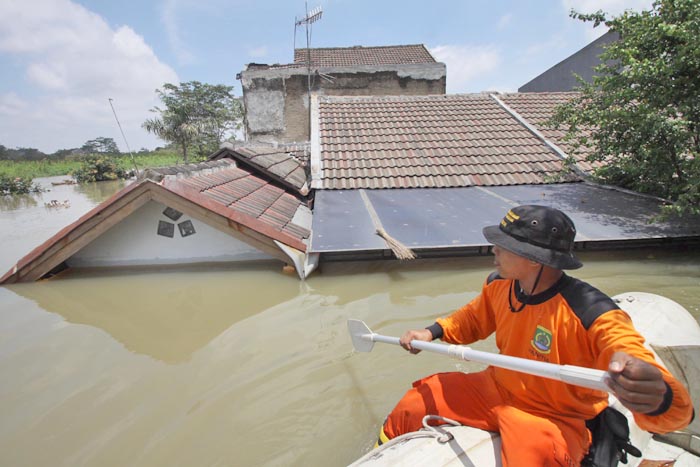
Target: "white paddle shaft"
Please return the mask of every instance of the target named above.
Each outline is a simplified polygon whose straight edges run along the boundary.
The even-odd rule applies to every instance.
[[[478,362],[502,368],[561,381],[570,384],[601,391],[611,392],[605,381],[608,377],[605,371],[570,365],[561,365],[537,361],[516,357],[474,350],[464,346],[439,344],[416,340],[411,340],[411,346],[416,349],[447,355],[461,360]],[[373,332],[360,321],[369,333],[353,334],[353,341],[357,338],[369,342],[377,342],[400,345],[399,338],[377,334]],[[371,351],[371,343],[369,348],[360,349],[356,344],[355,349],[362,351]],[[354,330],[351,326],[351,335]]]

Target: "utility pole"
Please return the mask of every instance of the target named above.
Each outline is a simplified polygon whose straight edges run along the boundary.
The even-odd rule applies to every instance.
[[[124,132],[120,123],[113,105],[113,98],[108,98],[110,105],[114,115],[123,138],[135,169],[135,173],[138,178],[139,174],[139,171],[133,154],[126,139]]]

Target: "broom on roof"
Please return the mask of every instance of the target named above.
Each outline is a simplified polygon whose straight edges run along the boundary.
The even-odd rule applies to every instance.
[[[399,260],[411,260],[416,258],[416,254],[411,249],[407,247],[387,233],[384,229],[375,210],[364,189],[360,189],[360,194],[367,210],[372,220],[374,226],[376,230],[375,233],[383,239],[394,254]]]

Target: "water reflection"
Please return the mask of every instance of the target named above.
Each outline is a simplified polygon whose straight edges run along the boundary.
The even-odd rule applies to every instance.
[[[86,183],[75,185],[75,190],[85,196],[96,204],[98,204],[112,195],[125,186],[133,181],[118,180],[116,181],[96,182],[92,183]]]
[[[0,465],[31,465],[148,466],[159,465],[304,465],[345,466],[371,448],[383,418],[415,379],[438,371],[473,371],[477,365],[423,353],[415,357],[393,346],[380,346],[370,353],[353,353],[346,325],[347,318],[362,319],[378,333],[393,335],[428,324],[474,297],[492,268],[491,258],[466,258],[461,260],[422,262],[347,263],[328,265],[304,282],[281,273],[277,265],[242,268],[212,266],[174,270],[134,271],[74,271],[60,279],[0,288],[0,414]],[[700,294],[700,253],[659,251],[582,253],[585,266],[574,274],[611,294],[634,290],[658,293],[678,301],[699,316],[697,298]],[[493,351],[495,345],[490,341],[473,345],[475,349]]]
[[[205,266],[167,271],[122,270],[116,271],[83,270],[73,271],[57,279],[35,284],[20,284],[7,287],[19,295],[35,302],[44,310],[58,314],[70,323],[87,325],[102,329],[132,352],[146,355],[165,363],[178,363],[188,360],[193,353],[205,346],[217,336],[237,322],[248,318],[276,304],[286,301],[299,294],[300,283],[296,277],[284,276],[277,281],[274,290],[260,290],[259,286],[265,275],[273,275],[280,269],[278,264],[256,264],[231,269],[236,275],[236,282],[226,282],[225,266]]]
[[[322,276],[333,284],[333,288],[324,290],[325,294],[332,293],[338,305],[345,305],[356,299],[358,284],[366,294],[387,294],[393,305],[411,305],[420,297],[436,297],[455,290],[477,294],[487,272],[493,268],[493,256],[444,259],[435,259],[405,262],[391,261],[330,263],[322,264],[317,273],[313,274],[307,281],[313,287],[316,282],[316,277]],[[417,289],[414,281],[416,276],[420,276],[425,285]],[[475,286],[465,288],[466,284],[474,284]]]
[[[0,196],[0,211],[14,211],[33,207],[37,205],[38,194],[26,194],[22,195],[6,195]]]

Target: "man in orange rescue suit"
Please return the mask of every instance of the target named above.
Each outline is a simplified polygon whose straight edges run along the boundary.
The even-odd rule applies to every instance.
[[[501,354],[558,364],[567,364],[608,370],[609,387],[620,402],[632,411],[637,425],[650,432],[663,433],[683,428],[689,424],[693,415],[692,403],[685,387],[660,365],[643,345],[644,339],[634,328],[629,316],[607,296],[590,285],[563,273],[563,269],[575,269],[583,266],[573,253],[575,227],[570,218],[560,211],[547,207],[530,205],[512,208],[498,225],[485,227],[482,234],[493,244],[496,271],[488,277],[479,296],[446,318],[441,318],[425,329],[407,331],[400,339],[401,346],[413,353],[419,353],[409,344],[413,340],[431,341],[438,338],[452,344],[468,344],[496,333],[496,342]],[[468,374],[457,372],[435,374],[415,382],[389,415],[380,433],[380,442],[422,428],[422,417],[428,414],[439,415],[479,429],[500,432],[502,443],[501,464],[512,467],[556,465],[578,466],[590,447],[591,435],[584,423],[607,407],[607,393],[496,367],[489,367],[484,371]]]

